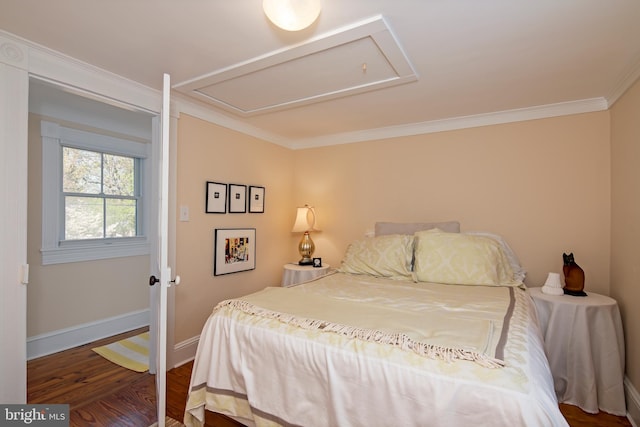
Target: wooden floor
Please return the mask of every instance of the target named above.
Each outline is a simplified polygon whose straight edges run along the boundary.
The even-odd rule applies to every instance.
[[[147,373],[137,373],[121,367],[110,362],[93,352],[91,348],[141,333],[147,329],[141,329],[52,355],[29,361],[27,365],[27,402],[33,404],[44,403],[48,404],[63,403],[70,405],[70,426],[87,427],[91,426],[118,427],[146,427],[156,421],[155,390],[154,376]],[[183,419],[186,398],[192,367],[192,362],[167,372],[167,416],[179,421]],[[602,413],[595,415],[587,414],[575,406],[559,405],[571,427],[631,427],[630,422],[625,418]],[[207,412],[206,427],[236,427],[240,425],[224,416]]]

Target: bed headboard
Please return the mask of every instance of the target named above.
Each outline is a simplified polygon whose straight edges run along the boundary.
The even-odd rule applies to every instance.
[[[375,236],[398,234],[404,234],[413,235],[415,232],[437,228],[445,232],[460,233],[460,223],[457,221],[448,221],[444,222],[414,223],[375,222]]]

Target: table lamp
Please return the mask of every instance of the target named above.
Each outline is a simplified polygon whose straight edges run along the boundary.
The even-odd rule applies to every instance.
[[[541,290],[543,293],[551,295],[564,295],[564,290],[563,292],[562,286],[560,282],[560,277],[559,273],[555,273],[549,272],[547,279]]]
[[[306,204],[304,207],[298,207],[297,210],[296,219],[292,231],[294,233],[303,233],[302,239],[298,245],[298,249],[302,259],[297,263],[300,265],[312,265],[313,263],[312,256],[315,250],[315,246],[309,234],[310,231],[320,231],[313,226],[315,226],[316,218],[314,208]]]

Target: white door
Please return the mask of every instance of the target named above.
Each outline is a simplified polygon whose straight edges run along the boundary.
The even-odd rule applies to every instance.
[[[169,191],[169,151],[170,91],[170,76],[165,73],[163,84],[163,98],[161,114],[160,147],[160,162],[158,195],[159,199],[157,215],[158,219],[157,266],[158,278],[152,275],[149,282],[152,286],[151,297],[151,332],[156,334],[152,337],[152,348],[150,354],[150,361],[151,373],[156,373],[156,390],[158,427],[165,427],[166,401],[166,375],[167,343],[167,290],[171,283],[179,283],[179,276],[172,282],[171,275],[171,270],[168,264],[168,231],[169,205],[168,201]]]

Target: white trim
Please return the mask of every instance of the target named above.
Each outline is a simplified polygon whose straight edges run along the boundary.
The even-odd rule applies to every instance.
[[[628,73],[622,76],[615,86],[611,91],[606,98],[610,108],[636,81],[640,78],[640,54],[636,59],[635,63],[628,72]]]
[[[628,377],[625,376],[624,383],[626,397],[627,409],[627,417],[631,424],[635,427],[640,426],[640,394],[635,388],[631,382]]]
[[[173,351],[172,360],[175,361],[172,368],[178,367],[195,359],[196,354],[200,336],[195,336],[191,338],[176,344]]]
[[[377,15],[334,30],[310,39],[215,71],[177,84],[173,88],[203,101],[244,117],[248,117],[315,103],[416,81],[418,77],[412,65],[382,15]],[[234,81],[238,84],[243,84],[239,80],[250,78],[249,84],[259,82],[263,84],[268,77],[260,74],[266,70],[272,70],[281,66],[286,69],[281,71],[304,73],[307,67],[295,64],[319,54],[339,50],[362,40],[369,40],[369,44],[375,49],[378,56],[384,59],[390,68],[384,74],[360,84],[346,80],[344,86],[340,85],[322,92],[292,94],[284,98],[274,99],[257,104],[247,103],[237,98],[231,98],[223,88],[223,97],[217,97],[216,86],[228,84]],[[364,56],[366,62],[367,52],[359,52]]]
[[[143,255],[149,254],[148,230],[154,230],[147,225],[150,217],[151,177],[151,168],[147,161],[150,157],[151,143],[139,142],[65,127],[53,122],[41,121],[42,153],[42,211],[42,241],[41,252],[43,265]],[[140,159],[140,185],[141,199],[139,215],[140,236],[118,239],[100,239],[80,241],[62,241],[61,229],[63,220],[63,214],[60,197],[61,191],[61,145],[63,145],[120,155],[132,156]]]
[[[0,35],[25,45],[28,52],[28,70],[31,76],[73,90],[86,96],[93,96],[100,101],[123,108],[129,108],[135,111],[143,111],[153,114],[158,114],[161,108],[161,91],[145,86],[138,82],[128,79],[56,51],[44,46],[2,30],[0,30]]]
[[[172,105],[176,108],[175,115],[178,119],[180,114],[184,113],[189,115],[246,135],[250,136],[288,148],[294,148],[294,140],[288,139],[232,118],[216,111],[212,107],[205,106],[190,99],[179,93],[172,94]]]
[[[90,132],[62,126],[54,122],[41,121],[41,136],[46,138],[63,140],[66,146],[105,152],[110,154],[119,155],[123,155],[142,158],[148,158],[150,154],[150,149],[151,141],[141,142],[105,135],[94,132]]]
[[[300,149],[378,140],[405,136],[409,136],[492,125],[532,120],[607,110],[608,106],[607,102],[603,97],[583,100],[545,105],[460,117],[417,123],[329,135],[313,138],[305,138],[296,140],[290,148]]]
[[[72,348],[105,338],[149,325],[149,309],[144,309],[113,317],[83,324],[27,338],[27,360],[29,360]]]
[[[178,95],[173,97],[178,115],[184,113],[197,118],[294,150],[369,141],[463,129],[531,120],[564,116],[591,112],[606,111],[609,105],[605,98],[596,98],[503,111],[423,122],[321,136],[313,138],[291,139],[277,135],[227,117],[213,110]]]
[[[469,128],[497,124],[607,110],[640,76],[640,58],[630,72],[625,75],[606,98],[597,98],[475,115],[367,130],[329,135],[315,138],[291,139],[263,130],[179,96],[173,96],[177,108],[176,117],[182,112],[236,131],[291,149],[301,149],[359,142]],[[158,91],[62,54],[7,32],[0,30],[0,39],[4,37],[7,41],[22,44],[28,55],[14,57],[17,65],[29,68],[29,72],[42,80],[77,89],[85,95],[93,94],[103,102],[111,102],[121,107],[126,105],[156,113],[160,111],[161,97]]]
[[[42,261],[42,265],[46,265],[87,261],[145,255],[149,255],[149,244],[147,238],[141,237],[125,241],[121,241],[111,244],[107,241],[99,242],[94,245],[73,242],[73,244],[47,249],[41,248]]]
[[[2,280],[0,287],[0,341],[3,353],[0,360],[0,403],[26,403],[26,349],[24,343],[27,328],[25,312],[27,296],[27,289],[24,283],[23,271],[27,270],[27,198],[28,178],[27,174],[28,154],[28,80],[26,50],[23,45],[15,44],[0,37],[0,183],[0,198],[3,203],[3,211],[0,217],[0,276]]]

